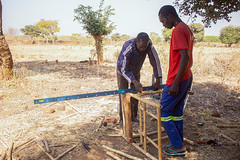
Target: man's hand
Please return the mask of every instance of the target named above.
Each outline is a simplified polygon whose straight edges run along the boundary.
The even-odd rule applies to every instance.
[[[160,81],[161,77],[157,77],[159,78],[156,78],[156,82],[152,85],[153,87],[154,92],[155,91],[160,89]]]
[[[172,96],[177,96],[179,91],[179,84],[174,83],[170,86],[169,91],[169,95]]]
[[[132,81],[135,87],[136,91],[141,93],[143,90],[142,84],[136,80],[134,80]]]

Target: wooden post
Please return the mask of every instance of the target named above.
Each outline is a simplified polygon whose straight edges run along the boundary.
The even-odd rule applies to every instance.
[[[128,143],[132,143],[133,141],[132,125],[131,109],[130,94],[131,93],[126,93],[126,94],[123,98],[123,110],[122,110],[124,114],[123,115],[125,120],[124,124],[123,128],[124,126],[125,133],[124,131],[124,136],[126,140]]]
[[[144,151],[146,154],[147,150],[147,135],[146,122],[146,103],[143,103],[143,112],[144,124],[143,129],[144,127]]]
[[[161,151],[162,153],[161,148],[161,113],[160,108],[157,108],[157,114],[158,128],[158,160],[162,160],[162,154]]]
[[[139,123],[140,127],[139,131],[140,139],[140,143],[143,143],[143,139],[142,132],[143,128],[142,127],[143,124],[142,119],[142,102],[140,101],[138,101],[139,105],[139,115],[140,125]]]

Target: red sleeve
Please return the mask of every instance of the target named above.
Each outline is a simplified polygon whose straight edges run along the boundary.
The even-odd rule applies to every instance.
[[[188,46],[186,34],[185,34],[183,29],[179,27],[178,27],[174,29],[172,35],[172,40],[173,50],[188,49]]]

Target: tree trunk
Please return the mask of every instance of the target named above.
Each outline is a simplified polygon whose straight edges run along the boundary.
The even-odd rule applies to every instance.
[[[98,60],[98,64],[104,63],[103,62],[103,52],[102,39],[102,35],[97,35],[99,36],[94,36],[95,42],[96,51]]]
[[[2,29],[2,4],[1,0],[0,1],[0,79],[8,79],[12,78],[13,74],[13,62],[11,53],[8,45],[3,34]]]

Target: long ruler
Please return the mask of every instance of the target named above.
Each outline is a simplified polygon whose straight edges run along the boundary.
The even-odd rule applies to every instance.
[[[111,91],[97,92],[93,93],[81,94],[65,96],[55,97],[39,99],[36,99],[34,100],[34,104],[38,104],[54,102],[63,101],[78,99],[94,97],[105,96],[109,95],[122,94],[133,92],[136,92],[135,88],[132,88],[130,89],[113,90]],[[153,90],[153,87],[151,86],[147,86],[149,87],[143,87],[143,91],[149,90]],[[161,89],[163,86],[164,85],[161,85]]]

